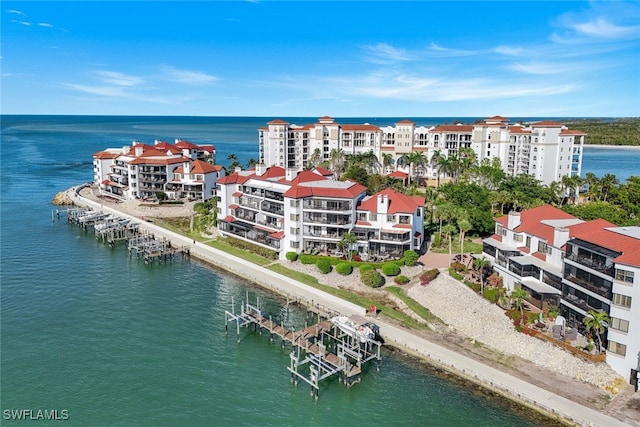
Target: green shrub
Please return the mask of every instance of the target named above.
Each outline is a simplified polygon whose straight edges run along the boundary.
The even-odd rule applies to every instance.
[[[291,251],[286,253],[286,257],[288,260],[293,262],[297,260],[298,258],[298,253],[293,251]]]
[[[316,259],[313,255],[303,254],[299,256],[299,259],[302,264],[315,264],[317,260]]]
[[[362,264],[359,266],[359,270],[361,274],[365,272],[365,271],[374,270],[375,270],[375,266],[374,265],[369,263],[364,263],[366,264]]]
[[[381,287],[385,282],[384,278],[378,271],[371,269],[361,273],[361,279],[362,283],[370,287],[375,288]]]
[[[335,269],[338,274],[345,275],[349,275],[351,274],[353,270],[353,266],[347,262],[343,262],[336,265]]]
[[[400,285],[403,285],[409,282],[410,280],[407,276],[401,275],[399,276],[397,276],[394,280],[394,282]]]
[[[457,280],[463,280],[463,276],[457,272],[456,272],[454,268],[450,267],[449,269],[449,273],[451,277]]]
[[[387,276],[396,276],[400,274],[400,268],[397,263],[393,262],[389,262],[382,265],[382,272]]]
[[[405,265],[408,266],[414,266],[416,265],[419,258],[419,255],[413,250],[406,250],[404,253],[404,257]]]
[[[499,291],[501,291],[497,288],[493,288],[485,287],[484,292],[484,297],[491,302],[495,304],[498,300],[499,296]]]
[[[316,265],[319,270],[322,274],[327,274],[332,270],[332,266],[328,259],[321,259],[316,262]]]
[[[272,250],[264,248],[255,244],[250,243],[243,240],[231,237],[226,237],[225,242],[234,247],[242,249],[255,253],[268,259],[278,259],[278,253]]]

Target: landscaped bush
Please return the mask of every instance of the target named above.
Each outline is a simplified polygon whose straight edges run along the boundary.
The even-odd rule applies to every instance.
[[[322,274],[327,274],[332,270],[332,266],[328,259],[321,259],[316,262],[316,265],[319,270]]]
[[[286,257],[288,260],[293,262],[297,260],[298,258],[298,253],[294,252],[295,251],[291,251],[286,253]]]
[[[449,272],[450,276],[457,280],[463,280],[463,276],[457,272],[454,268],[450,267],[449,270]]]
[[[485,287],[484,292],[484,297],[491,302],[495,304],[498,301],[499,295],[500,290],[497,288],[493,288]]]
[[[317,260],[315,256],[306,254],[301,254],[299,257],[300,262],[303,264],[315,264]]]
[[[336,265],[335,269],[338,274],[345,275],[349,275],[352,273],[353,269],[352,265],[348,263],[344,262]]]
[[[464,264],[459,262],[453,262],[452,264],[451,262],[450,268],[459,273],[468,271],[468,270]]]
[[[365,271],[374,270],[375,270],[375,266],[374,265],[369,263],[364,263],[366,264],[362,264],[359,266],[359,270],[361,274],[365,272]]]
[[[382,272],[387,276],[395,276],[399,275],[401,270],[397,263],[393,262],[388,262],[382,265]]]
[[[428,284],[437,277],[440,273],[438,269],[431,269],[424,272],[420,275],[420,279],[421,283],[423,286]]]
[[[385,279],[380,273],[375,270],[371,269],[372,270],[366,270],[365,272],[361,272],[361,279],[362,283],[370,287],[375,288],[381,287],[385,283]]]
[[[404,257],[405,265],[408,266],[414,266],[416,265],[419,258],[419,256],[415,251],[411,250],[406,250],[404,253]]]
[[[274,260],[278,258],[277,252],[262,247],[242,240],[231,237],[226,237],[225,240],[229,245],[242,249],[250,251],[266,258]]]
[[[394,280],[394,282],[400,285],[403,285],[409,282],[410,280],[407,276],[401,275],[399,276],[397,276]]]

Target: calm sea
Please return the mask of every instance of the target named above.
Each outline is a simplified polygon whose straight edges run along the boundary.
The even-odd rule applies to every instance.
[[[105,148],[130,145],[133,139],[151,143],[156,139],[170,141],[178,137],[197,143],[215,143],[220,163],[227,164],[226,157],[233,152],[243,163],[257,155],[257,128],[265,125],[269,118],[199,118],[24,116],[2,116],[0,149],[1,169],[0,313],[1,337],[0,406],[3,426],[13,424],[5,418],[10,410],[66,410],[72,425],[318,425],[393,425],[484,426],[541,425],[535,420],[502,403],[475,393],[463,384],[455,383],[428,370],[423,363],[386,351],[378,370],[371,366],[361,383],[348,390],[336,381],[324,383],[317,403],[309,395],[308,386],[291,386],[286,368],[289,362],[288,351],[256,333],[243,332],[241,343],[224,335],[224,310],[229,309],[232,297],[239,302],[248,291],[252,299],[259,294],[267,304],[265,311],[299,328],[305,321],[303,312],[282,310],[283,301],[235,277],[194,261],[149,265],[130,257],[123,246],[111,249],[89,234],[62,221],[52,221],[50,201],[55,193],[92,179],[92,154]]]

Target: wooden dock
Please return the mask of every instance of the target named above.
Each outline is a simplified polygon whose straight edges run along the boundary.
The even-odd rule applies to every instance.
[[[169,261],[181,256],[190,256],[190,248],[186,246],[175,247],[166,239],[158,239],[151,233],[147,231],[141,231],[138,223],[131,222],[130,218],[125,218],[87,208],[69,208],[66,212],[68,222],[79,226],[86,230],[94,228],[96,239],[100,239],[112,247],[121,242],[125,242],[130,254],[143,259],[148,264],[158,261]],[[61,213],[57,211],[58,219]],[[53,212],[51,219],[55,219]]]
[[[335,325],[326,317],[322,318],[317,311],[318,322],[299,330],[286,328],[283,322],[278,323],[273,321],[271,316],[264,316],[257,300],[257,305],[252,305],[247,302],[242,303],[240,312],[236,313],[234,307],[229,311],[225,311],[225,332],[228,333],[228,322],[235,322],[239,344],[241,327],[252,327],[257,331],[267,331],[270,335],[271,342],[276,337],[280,338],[283,348],[287,342],[291,347],[289,370],[292,383],[298,385],[298,380],[302,380],[311,386],[311,395],[318,399],[320,381],[338,375],[339,380],[349,387],[360,381],[363,365],[367,362],[375,359],[380,360],[381,342],[369,340],[365,342],[360,341],[356,335],[347,333]],[[367,321],[361,316],[352,316],[359,322]]]

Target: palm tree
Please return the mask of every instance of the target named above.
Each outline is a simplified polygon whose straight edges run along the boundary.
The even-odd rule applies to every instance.
[[[464,240],[466,232],[467,232],[473,228],[472,224],[471,223],[465,216],[458,218],[457,224],[460,232],[460,251],[461,259],[464,252]]]
[[[524,301],[529,299],[530,295],[529,294],[525,289],[521,288],[516,288],[511,292],[510,297],[511,299],[515,300],[516,307],[520,310],[521,314],[521,316],[524,316],[523,311],[523,309]]]
[[[470,148],[461,148],[458,153],[459,168],[458,173],[459,175],[464,177],[473,168],[477,165],[477,156],[474,150]]]
[[[345,152],[341,149],[333,149],[330,153],[329,158],[329,162],[331,171],[336,175],[336,179],[339,180],[346,169],[346,157]]]
[[[247,169],[251,169],[251,168],[256,166],[259,162],[255,158],[251,157],[247,162],[246,165]]]
[[[353,255],[351,249],[354,244],[357,243],[357,238],[353,233],[347,232],[342,235],[340,240],[337,244],[337,247],[347,254],[347,260],[351,261]]]
[[[231,161],[227,168],[230,174],[234,172],[236,168],[241,168],[241,164],[238,160],[237,156],[236,155],[232,153],[227,156],[227,160]]]
[[[322,155],[320,149],[316,148],[313,152],[308,158],[306,164],[306,169],[310,170],[317,166],[321,162],[322,158],[321,160]]]
[[[388,153],[382,153],[382,163],[384,168],[384,172],[386,173],[389,166],[394,165],[395,161],[392,154]]]
[[[600,183],[602,191],[603,196],[602,201],[606,202],[608,197],[611,193],[611,191],[615,189],[619,184],[619,180],[613,174],[607,173],[600,179]]]
[[[605,330],[608,326],[610,319],[606,312],[602,311],[589,310],[583,319],[583,323],[587,331],[587,332],[592,331],[594,332],[598,339],[598,348],[599,352],[602,352],[602,346],[601,335]]]
[[[449,223],[442,228],[442,232],[447,236],[449,243],[449,254],[451,258],[452,252],[452,236],[457,230],[454,224]]]
[[[473,266],[479,273],[481,281],[481,295],[484,295],[484,270],[489,267],[491,266],[491,262],[487,259],[483,257],[480,257],[473,260]]]
[[[439,187],[442,164],[446,159],[441,153],[439,150],[435,150],[433,154],[430,162],[432,166],[436,169],[437,173],[437,183],[436,187]]]
[[[403,159],[403,163],[409,163],[410,175],[414,175],[413,182],[418,182],[418,173],[421,167],[422,169],[428,162],[428,158],[423,152],[415,151],[410,153],[406,153],[401,156],[401,159]]]

